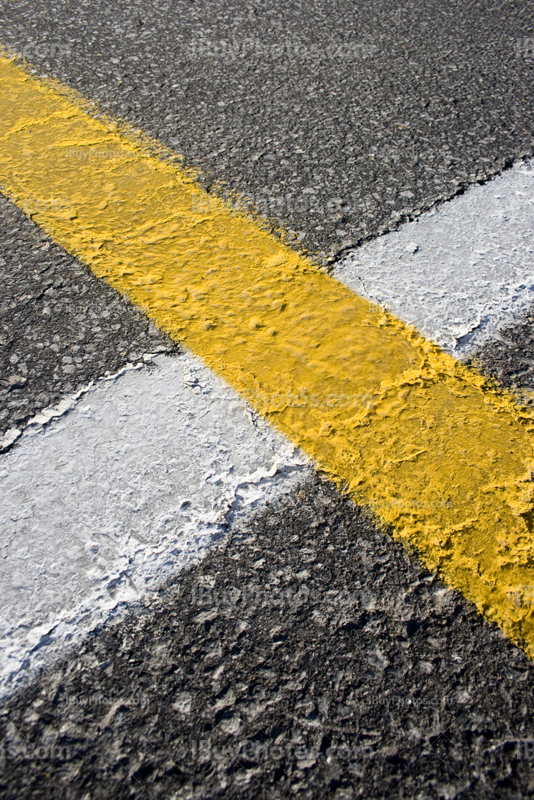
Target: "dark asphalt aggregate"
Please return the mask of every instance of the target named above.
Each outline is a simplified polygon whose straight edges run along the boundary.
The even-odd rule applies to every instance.
[[[47,237],[30,219],[4,198],[0,197],[0,435],[10,429],[23,427],[25,423],[43,409],[56,404],[64,397],[77,391],[108,372],[115,373],[128,363],[137,363],[145,353],[178,352],[178,346],[162,333],[125,299]]]
[[[509,388],[519,397],[520,401],[531,404],[533,399],[531,395],[534,389],[534,309],[531,308],[518,318],[514,325],[502,328],[492,342],[486,345],[477,352],[471,360],[474,365],[488,375],[496,379],[500,384]]]
[[[342,0],[290,2],[228,0],[223,5],[204,0],[118,2],[57,0],[4,0],[0,17],[0,41],[44,72],[60,78],[115,116],[124,118],[183,154],[187,163],[200,169],[207,188],[243,194],[277,226],[292,232],[295,243],[326,263],[341,251],[392,226],[496,172],[521,155],[534,153],[534,50],[529,43],[534,34],[534,6],[525,0],[431,0],[427,2],[376,0],[355,3]]]
[[[0,436],[14,428],[22,428],[36,414],[108,373],[114,374],[127,364],[137,362],[147,353],[179,353],[179,346],[115,291],[48,237],[14,205],[0,195]],[[526,392],[534,390],[534,312],[530,310],[511,327],[501,331],[499,337],[479,351],[471,362],[505,386],[519,392],[522,400],[529,400]]]
[[[534,795],[533,672],[531,662],[457,594],[446,589],[409,553],[328,484],[317,479],[286,503],[271,508],[242,528],[203,562],[137,608],[125,622],[97,630],[81,649],[6,704],[0,753],[0,796],[8,798],[288,798],[525,798]],[[210,191],[242,193],[322,264],[333,261],[346,248],[400,223],[534,150],[534,55],[527,44],[534,35],[534,6],[525,2],[395,2],[274,4],[185,2],[181,3],[17,2],[2,3],[0,41],[28,58],[42,72],[56,76],[183,154]],[[24,424],[35,412],[100,376],[159,348],[173,353],[174,346],[112,290],[48,239],[5,200],[0,206],[1,431]],[[477,356],[486,371],[512,389],[534,389],[532,314],[528,314]]]
[[[343,249],[393,226],[511,163],[534,148],[534,6],[526,2],[454,2],[438,0],[423,5],[379,0],[355,5],[347,2],[278,4],[186,2],[86,3],[5,0],[0,17],[0,42],[22,55],[42,73],[60,78],[108,111],[151,133],[185,156],[186,163],[200,170],[203,182],[211,191],[244,193],[278,226],[296,233],[293,241],[323,262],[335,258]],[[5,202],[0,207],[0,243],[6,264],[0,264],[2,331],[1,432],[23,425],[34,413],[107,371],[113,372],[145,351],[173,347],[105,287],[54,244],[33,245],[42,236]],[[527,321],[481,359],[489,373],[528,389],[532,374]]]
[[[71,657],[3,708],[0,792],[3,798],[204,798],[410,798],[526,798],[534,795],[534,673],[532,663],[494,626],[487,624],[464,599],[443,585],[347,499],[317,477],[286,503],[275,505],[241,529],[224,548],[213,550],[200,566],[183,575],[121,623],[93,634],[75,657]]]

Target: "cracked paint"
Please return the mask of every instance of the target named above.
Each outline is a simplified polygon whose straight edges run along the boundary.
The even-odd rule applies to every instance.
[[[48,419],[47,425],[30,426],[0,462],[0,516],[3,530],[0,565],[3,599],[0,620],[0,675],[6,691],[17,680],[22,664],[40,665],[51,661],[68,644],[73,644],[105,618],[121,616],[128,604],[136,602],[185,567],[197,561],[211,544],[221,541],[245,517],[269,501],[295,489],[311,473],[306,457],[261,419],[251,415],[244,401],[190,354],[178,357],[156,356],[151,367],[123,370],[120,375],[89,387],[63,416]]]
[[[0,59],[5,115],[0,117],[0,162],[5,190],[18,205],[50,194],[69,197],[69,213],[37,203],[36,221],[56,240],[129,298],[175,340],[184,342],[219,376],[254,403],[259,411],[357,501],[370,507],[393,534],[415,545],[425,562],[534,655],[534,608],[520,610],[509,598],[522,587],[534,585],[532,413],[515,405],[512,397],[426,340],[390,313],[358,296],[221,200],[199,210],[202,189],[174,163],[157,156],[115,123],[87,115],[72,97],[25,75],[23,71]],[[80,151],[101,141],[121,154],[105,161],[65,159],[65,147],[76,141]],[[415,259],[424,250],[411,234],[406,255]],[[355,400],[370,395],[375,399],[367,406]]]
[[[519,163],[483,186],[477,186],[395,231],[382,236],[349,253],[336,267],[334,274],[336,278],[368,299],[381,305],[460,358],[465,358],[496,337],[501,327],[510,326],[534,301],[534,171],[531,161]]]

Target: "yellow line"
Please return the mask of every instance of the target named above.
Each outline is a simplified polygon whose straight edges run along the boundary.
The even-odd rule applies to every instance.
[[[32,79],[7,59],[1,59],[0,174],[3,191],[31,215],[51,236],[139,306],[173,337],[183,341],[297,444],[358,501],[368,504],[396,534],[415,545],[428,565],[477,604],[478,609],[534,655],[533,597],[534,581],[532,450],[532,418],[505,394],[421,338],[416,332],[361,299],[246,218],[206,195],[176,164],[155,156],[126,131],[111,122],[89,116],[66,90]]]

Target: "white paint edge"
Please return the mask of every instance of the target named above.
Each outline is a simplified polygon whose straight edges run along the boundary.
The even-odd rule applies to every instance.
[[[351,252],[335,267],[334,276],[358,294],[388,309],[409,324],[414,325],[421,333],[461,359],[467,358],[483,346],[499,337],[499,330],[519,320],[534,300],[534,162],[520,162],[486,184],[476,186],[393,232],[383,235]]]
[[[97,379],[93,380],[76,392],[65,396],[57,405],[46,407],[33,417],[21,428],[10,428],[0,440],[0,453],[8,449],[16,441],[20,438],[24,431],[31,430],[36,433],[38,429],[47,424],[53,419],[64,415],[73,408],[81,397],[101,382],[114,380],[130,370],[141,369],[153,361],[156,354],[146,353],[142,355],[142,360],[134,364],[129,362],[116,373],[106,373]]]
[[[38,414],[21,434],[16,445],[0,457],[0,516],[3,532],[0,565],[3,600],[0,610],[0,696],[7,696],[57,660],[105,620],[117,620],[184,569],[198,562],[215,543],[220,543],[249,516],[297,489],[313,472],[307,457],[251,410],[245,402],[190,353],[179,356],[156,356],[150,371],[134,364],[89,386],[46,413]]]

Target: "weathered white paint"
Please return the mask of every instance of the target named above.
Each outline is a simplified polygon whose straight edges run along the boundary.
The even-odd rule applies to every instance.
[[[64,415],[40,414],[11,450],[0,456],[0,501],[1,539],[0,584],[3,588],[0,609],[0,678],[5,692],[10,690],[25,670],[50,661],[104,619],[121,614],[126,607],[199,558],[212,543],[220,539],[248,513],[294,489],[310,474],[311,467],[305,456],[249,410],[248,406],[195,358],[188,354],[179,357],[159,356],[149,365],[131,369],[88,388]]]
[[[380,237],[349,253],[337,266],[333,275],[357,293],[383,305],[405,321],[416,326],[423,334],[461,358],[466,357],[498,334],[499,328],[513,323],[534,300],[534,170],[531,163],[520,163],[484,185],[474,187],[396,231]]]

